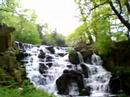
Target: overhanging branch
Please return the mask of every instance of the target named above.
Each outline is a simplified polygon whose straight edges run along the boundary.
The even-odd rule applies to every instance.
[[[122,23],[126,26],[129,31],[130,29],[130,23],[126,20],[122,17],[124,16],[121,16],[121,15],[117,10],[113,4],[112,1],[109,1],[109,4],[111,8],[117,16],[118,18],[121,22]]]
[[[96,5],[92,8],[90,9],[93,10],[99,7],[108,3],[109,2],[103,2],[103,3]]]

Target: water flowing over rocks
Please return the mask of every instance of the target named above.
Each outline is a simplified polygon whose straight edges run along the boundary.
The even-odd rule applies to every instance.
[[[86,64],[83,59],[81,54],[80,53],[75,51],[72,53],[68,55],[67,49],[69,48],[65,47],[57,47],[47,46],[41,45],[43,46],[38,46],[27,44],[22,44],[22,46],[19,46],[17,42],[18,47],[30,56],[25,56],[25,58],[21,60],[25,63],[27,76],[34,85],[35,87],[43,89],[51,93],[53,93],[57,95],[70,95],[75,97],[82,96],[88,97],[86,96],[95,97],[104,97],[107,95],[109,95],[109,81],[111,77],[111,73],[106,71],[102,66],[102,61],[100,57],[98,55],[94,54],[92,55],[90,64]]]

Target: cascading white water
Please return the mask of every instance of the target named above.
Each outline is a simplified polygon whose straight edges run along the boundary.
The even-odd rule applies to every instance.
[[[76,71],[81,69],[80,65],[77,65],[76,69],[74,65],[69,62],[67,51],[67,48],[63,47],[54,47],[54,53],[53,53],[49,50],[48,49],[49,46],[37,46],[24,44],[24,48],[23,46],[25,52],[23,52],[28,54],[28,57],[24,58],[25,59],[21,60],[25,62],[27,76],[34,85],[35,87],[43,89],[51,93],[57,94],[56,81],[63,73],[63,72],[65,69],[72,70]],[[92,55],[92,64],[88,64],[84,63],[83,59],[81,54],[79,52],[80,63],[81,63],[85,64],[88,68],[89,72],[88,78],[83,78],[85,86],[91,88],[91,97],[105,97],[105,96],[108,92],[109,88],[108,86],[111,75],[109,71],[108,73],[102,66],[102,61],[100,57],[95,54]],[[69,84],[69,95],[79,95],[78,86],[78,84],[74,82],[73,82]],[[39,56],[41,53],[42,50],[45,54],[45,58],[39,58]],[[71,65],[71,69],[67,67]],[[75,97],[79,97],[77,96],[72,96]],[[87,97],[86,95],[85,97]]]
[[[105,70],[102,65],[102,61],[100,57],[101,56],[99,56],[94,53],[91,57],[91,64],[88,64],[84,63],[82,56],[80,53],[78,53],[79,55],[80,62],[84,64],[88,67],[89,71],[89,73],[88,78],[84,78],[86,86],[89,86],[91,89],[91,95],[89,96],[94,97],[103,97],[107,96],[108,97],[110,91],[109,90],[109,82],[112,75],[111,74],[111,73]]]
[[[92,87],[91,88],[91,96],[94,97],[105,97],[105,95],[108,96],[109,94],[109,82],[111,77],[111,73],[105,70],[102,65],[102,61],[100,57],[98,55],[94,54],[93,54],[91,58],[91,63],[93,64],[86,64],[86,65],[89,69],[89,76],[86,80],[87,87],[88,86]]]

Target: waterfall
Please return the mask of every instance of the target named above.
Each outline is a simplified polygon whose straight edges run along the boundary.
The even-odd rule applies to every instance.
[[[93,54],[91,57],[91,64],[88,64],[84,63],[84,61],[82,56],[78,51],[79,58],[81,63],[85,64],[88,68],[89,70],[89,75],[87,79],[85,77],[85,84],[91,88],[91,96],[94,97],[104,97],[106,95],[108,96],[110,91],[109,90],[109,82],[111,77],[111,73],[105,70],[102,65],[102,61],[100,57],[101,56],[99,56],[94,53]]]
[[[102,65],[102,61],[100,57],[101,56],[99,56],[94,53],[91,58],[91,63],[93,64],[86,64],[86,65],[89,69],[89,76],[87,80],[86,81],[87,86],[90,86],[91,88],[91,96],[94,97],[99,97],[97,96],[101,97],[105,97],[106,94],[108,97],[109,93],[109,82],[111,77],[111,73],[105,70]]]
[[[91,62],[93,64],[86,64],[83,59],[81,54],[79,52],[78,55],[81,63],[76,65],[77,69],[76,70],[75,65],[69,62],[67,51],[67,47],[56,47],[41,45],[43,46],[38,46],[29,44],[25,44],[19,45],[19,42],[16,43],[18,47],[26,56],[22,61],[24,62],[26,70],[27,76],[36,88],[44,89],[44,90],[57,95],[58,91],[56,84],[57,83],[59,82],[57,81],[64,78],[72,79],[65,82],[66,81],[62,81],[68,84],[64,85],[65,87],[68,86],[68,92],[66,89],[65,93],[69,93],[66,95],[75,95],[71,97],[77,97],[79,96],[81,91],[90,87],[90,97],[105,97],[109,92],[109,86],[108,86],[111,75],[111,73],[105,70],[102,66],[102,61],[100,57],[98,55],[94,54],[92,55]],[[88,77],[87,74],[87,70],[88,72]],[[60,82],[58,83],[62,84],[64,83],[60,83]],[[89,96],[85,96],[83,97],[87,97]]]

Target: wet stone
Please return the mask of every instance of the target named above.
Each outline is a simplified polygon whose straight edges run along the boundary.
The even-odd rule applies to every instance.
[[[40,55],[39,53],[38,58],[40,58],[44,59],[45,58],[45,54],[42,49],[41,51],[40,49]]]
[[[68,68],[72,68],[72,65],[67,65]]]
[[[80,61],[78,53],[74,50],[73,52],[72,50],[71,54],[70,52],[68,58],[69,56],[69,60],[71,63],[76,65],[80,63]]]
[[[39,72],[42,74],[47,72],[45,71],[49,68],[43,63],[39,63]]]
[[[82,70],[82,72],[86,78],[88,78],[88,74],[89,70],[87,66],[84,64],[79,65],[81,66]]]
[[[48,62],[52,61],[53,57],[51,56],[47,56],[46,58],[46,62]]]
[[[59,56],[64,57],[66,55],[63,53],[58,53]]]
[[[49,68],[54,64],[52,63],[46,63],[46,66],[47,64]]]
[[[48,49],[51,54],[54,54],[55,52],[55,51],[53,46],[49,46],[45,48]]]

